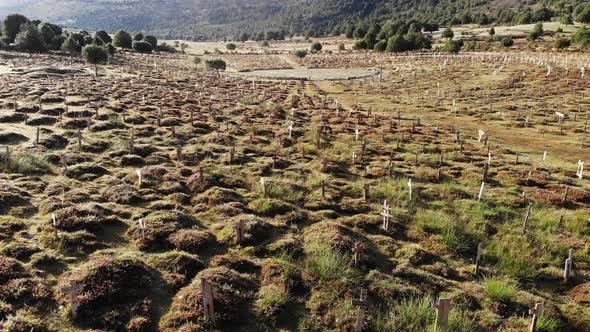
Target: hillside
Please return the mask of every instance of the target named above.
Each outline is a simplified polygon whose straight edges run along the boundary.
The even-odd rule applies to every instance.
[[[498,17],[504,21],[513,19],[523,6],[536,6],[533,1],[480,0],[475,1],[461,0],[399,0],[395,1],[373,0],[366,1],[358,0],[294,0],[232,0],[224,1],[222,7],[219,1],[207,0],[61,0],[54,1],[44,0],[7,0],[0,3],[0,16],[16,12],[70,27],[94,30],[99,29],[114,30],[146,31],[163,37],[191,39],[195,40],[230,37],[242,32],[246,32],[251,34],[271,30],[282,30],[292,33],[330,34],[335,30],[343,31],[348,23],[393,20],[406,20],[415,19],[423,22],[443,24],[456,23],[487,22],[488,17]],[[560,8],[553,14],[557,14],[566,9]],[[506,14],[502,9],[511,9]]]

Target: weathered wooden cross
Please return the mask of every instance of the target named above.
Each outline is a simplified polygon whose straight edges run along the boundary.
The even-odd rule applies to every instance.
[[[572,269],[573,263],[573,249],[569,249],[568,257],[565,261],[564,274],[564,281],[567,283],[569,280],[571,276]]]
[[[240,220],[235,224],[234,223],[233,227],[236,233],[236,240],[238,244],[242,243],[243,239],[244,241],[245,229],[245,225],[243,221],[244,220]]]
[[[362,257],[363,252],[364,250],[364,246],[362,243],[357,241],[358,242],[355,242],[353,246],[352,251],[354,254],[354,263],[355,267],[359,262]]]
[[[530,310],[530,313],[533,315],[529,331],[531,332],[535,332],[538,319],[541,314],[543,310],[543,305],[540,303],[536,303],[534,308]]]
[[[358,311],[356,324],[355,328],[355,332],[362,332],[362,330],[364,323],[366,310],[368,309],[367,290],[365,289],[361,289],[361,291],[359,299],[352,299],[352,306],[356,306],[360,309]]]
[[[71,312],[72,319],[76,319],[77,316],[79,303],[78,298],[79,293],[82,289],[82,286],[74,280],[70,280],[70,286],[60,288],[61,292],[66,293],[69,295]]]
[[[383,207],[383,212],[382,210],[381,215],[383,218],[383,223],[382,227],[385,231],[389,231],[390,222],[392,218],[391,211],[392,210],[390,205],[388,204],[387,200],[384,200]]]

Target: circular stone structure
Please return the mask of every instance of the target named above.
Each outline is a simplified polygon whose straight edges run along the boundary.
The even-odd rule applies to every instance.
[[[297,68],[293,69],[280,69],[258,70],[247,72],[242,72],[241,74],[248,77],[283,80],[308,80],[312,81],[331,80],[348,80],[368,77],[380,74],[379,70],[374,68]]]

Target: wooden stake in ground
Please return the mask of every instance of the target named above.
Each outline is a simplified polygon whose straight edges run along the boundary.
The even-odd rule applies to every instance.
[[[583,177],[584,162],[581,160],[579,160],[578,163],[578,167],[576,172],[576,176],[580,179],[584,178]]]
[[[354,265],[357,266],[362,256],[364,249],[364,245],[360,242],[356,241],[358,242],[355,242],[353,248],[352,247],[352,251],[354,254]]]
[[[525,218],[523,224],[522,231],[523,235],[526,231],[527,226],[530,216],[532,212],[532,203],[529,203],[529,204]]]
[[[450,310],[452,310],[454,306],[451,302],[451,298],[440,298],[434,306],[437,312],[436,319],[436,329],[441,328],[443,329],[447,327],[448,323],[448,319]]]
[[[364,323],[366,310],[368,309],[367,290],[365,289],[361,289],[360,298],[358,299],[352,299],[352,305],[358,307],[357,322],[356,320],[355,332],[362,332],[362,330]]]
[[[79,306],[78,295],[81,290],[82,290],[82,286],[73,280],[70,280],[70,286],[61,288],[61,292],[66,293],[69,295],[70,301],[71,313],[72,319],[76,319],[78,311],[78,304]]]
[[[569,253],[568,257],[565,261],[564,274],[564,280],[566,284],[569,280],[571,276],[573,263],[573,249],[569,249]]]
[[[413,192],[412,179],[410,178],[407,183],[408,184],[409,192],[409,198],[410,202],[412,200]]]
[[[266,179],[263,177],[261,177],[260,180],[261,192],[262,190],[263,196],[266,196]]]
[[[369,201],[370,200],[370,196],[369,191],[370,185],[367,183],[365,183],[363,187],[363,197],[365,201]]]
[[[212,326],[215,327],[215,315],[213,303],[213,292],[211,283],[204,277],[201,277],[201,289],[203,304],[203,309]]]
[[[138,168],[140,169],[136,169],[136,174],[138,178],[138,186],[141,187],[142,183],[142,169]]]
[[[478,245],[476,257],[475,266],[475,275],[478,275],[479,273],[480,263],[482,252],[482,245],[481,241]]]
[[[242,242],[244,239],[245,230],[245,226],[243,220],[239,220],[236,224],[233,225],[233,227],[236,233],[236,239],[238,244],[242,243]]]
[[[535,332],[538,319],[541,314],[543,310],[543,305],[540,303],[536,303],[534,308],[530,310],[530,313],[533,315],[529,331],[531,332]]]

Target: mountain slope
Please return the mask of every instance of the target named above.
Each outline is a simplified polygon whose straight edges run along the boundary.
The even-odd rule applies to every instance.
[[[242,32],[255,33],[262,31],[283,29],[295,33],[308,31],[324,33],[329,33],[334,27],[359,20],[414,19],[424,22],[445,24],[465,13],[473,15],[480,13],[493,14],[502,8],[518,8],[522,2],[531,3],[526,0],[513,1],[493,0],[284,0],[83,0],[3,0],[0,6],[0,16],[13,12],[19,12],[31,17],[54,22],[64,26],[94,30],[103,29],[110,31],[121,29],[132,31],[144,31],[164,37],[194,39],[221,38]]]

